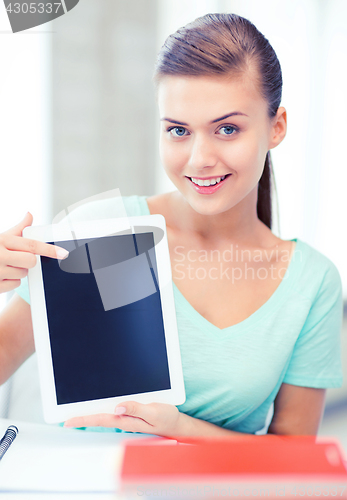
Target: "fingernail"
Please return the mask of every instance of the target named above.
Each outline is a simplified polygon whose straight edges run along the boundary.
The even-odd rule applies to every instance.
[[[66,258],[69,254],[70,253],[66,250],[62,248],[60,248],[56,250],[56,254],[59,260],[60,258],[61,260]]]
[[[64,425],[64,427],[69,427],[67,428],[72,427],[74,426],[70,423],[68,422],[65,422]]]
[[[117,407],[116,407],[115,411],[115,415],[121,415],[125,413],[126,413],[126,408],[121,406]]]

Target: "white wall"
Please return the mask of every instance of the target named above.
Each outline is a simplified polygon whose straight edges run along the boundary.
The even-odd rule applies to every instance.
[[[17,224],[29,210],[33,215],[35,224],[51,223],[50,182],[51,160],[50,155],[50,105],[49,84],[50,44],[50,24],[17,34],[12,33],[3,3],[0,7],[0,54],[1,62],[0,97],[0,233]],[[32,405],[33,396],[39,402],[39,392],[37,375],[29,386],[18,384],[11,379],[0,388],[0,416],[10,416],[9,404],[20,400],[22,404],[17,416],[42,422],[41,405]],[[23,367],[24,380],[28,380],[27,366],[36,366],[36,357],[32,357]],[[0,310],[5,306],[9,294],[0,294]],[[30,370],[29,377],[34,372]],[[17,396],[18,391],[22,397]]]
[[[29,210],[34,216],[35,224],[49,223],[51,219],[50,202],[50,127],[49,64],[50,32],[50,23],[18,34],[12,33],[4,5],[0,5],[0,49],[1,67],[0,90],[0,170],[1,174],[0,191],[0,233],[19,222]],[[0,297],[0,309],[3,305],[6,297],[3,293]]]

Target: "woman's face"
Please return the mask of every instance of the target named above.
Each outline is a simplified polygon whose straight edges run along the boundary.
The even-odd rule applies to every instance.
[[[273,144],[274,128],[274,120],[268,117],[268,106],[250,77],[245,73],[240,76],[231,78],[219,77],[194,77],[166,76],[159,82],[158,99],[161,124],[160,154],[166,173],[193,209],[199,213],[214,215],[227,211],[242,201],[252,204],[255,211],[257,186],[262,173],[267,152],[272,147],[278,144]]]

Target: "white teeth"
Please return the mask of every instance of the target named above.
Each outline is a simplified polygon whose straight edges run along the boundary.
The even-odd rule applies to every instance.
[[[223,177],[219,177],[211,179],[205,180],[195,178],[191,178],[192,182],[200,186],[208,186],[217,184],[222,180],[224,180],[226,176],[224,175]]]

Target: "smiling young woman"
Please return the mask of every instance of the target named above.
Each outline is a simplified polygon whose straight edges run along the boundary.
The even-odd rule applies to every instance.
[[[161,126],[160,152],[165,171],[176,187],[175,191],[152,197],[134,196],[123,198],[128,215],[162,214],[166,220],[171,260],[174,292],[187,400],[178,408],[169,405],[128,402],[118,406],[113,415],[88,416],[66,422],[68,426],[100,426],[111,429],[154,433],[165,436],[220,435],[236,438],[254,434],[263,429],[273,408],[268,434],[317,434],[324,406],[325,388],[341,385],[340,335],[342,312],[341,282],[337,270],[327,258],[300,240],[283,241],[271,232],[271,181],[272,175],[270,151],[284,140],[287,125],[285,109],[280,106],[282,86],[281,68],[276,55],[268,41],[249,21],[233,14],[213,14],[200,18],[170,36],[160,51],[155,72]],[[0,320],[1,337],[0,362],[3,381],[34,350],[26,285],[22,285],[15,299]],[[8,287],[11,279],[7,268],[30,268],[32,253],[48,252],[47,248],[36,248],[21,238],[21,230],[32,221],[27,219],[0,240],[0,261],[3,265],[2,284]],[[104,203],[105,216],[114,216],[111,199],[109,207]],[[83,206],[75,217],[85,218]],[[24,276],[18,272],[17,280]]]

